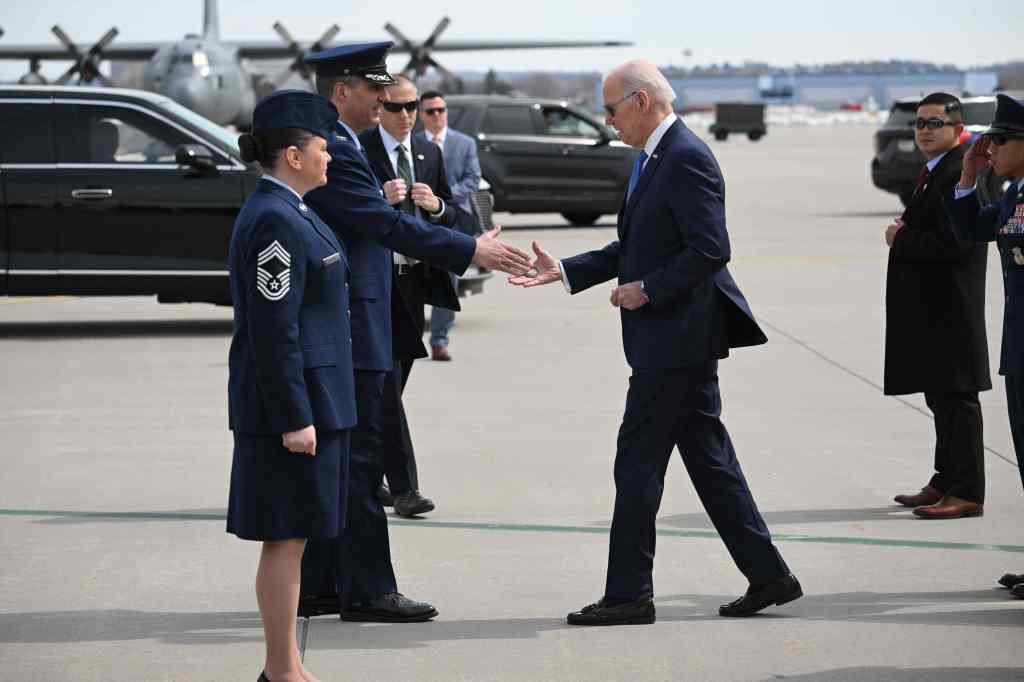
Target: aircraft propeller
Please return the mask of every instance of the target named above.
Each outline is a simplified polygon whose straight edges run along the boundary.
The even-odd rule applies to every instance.
[[[59,25],[54,25],[51,30],[67,50],[75,63],[54,82],[59,85],[64,85],[77,73],[79,77],[79,83],[86,83],[97,80],[105,86],[112,86],[111,81],[102,74],[99,68],[99,64],[103,59],[103,52],[110,44],[118,34],[117,27],[112,27],[84,54],[62,29]]]
[[[295,58],[287,68],[272,81],[277,87],[281,87],[293,72],[298,73],[313,88],[313,69],[304,60],[308,54],[325,50],[340,30],[339,24],[332,24],[321,37],[307,48],[303,48],[299,42],[295,40],[284,25],[279,21],[272,26],[281,39],[285,42]]]
[[[399,29],[389,22],[384,27],[386,31],[392,35],[399,44],[409,52],[410,58],[402,72],[408,76],[414,78],[424,75],[428,68],[432,67],[436,70],[445,78],[461,86],[461,80],[452,72],[438,62],[432,57],[431,52],[438,38],[451,22],[449,17],[444,16],[427,39],[421,43],[417,44],[404,35]]]

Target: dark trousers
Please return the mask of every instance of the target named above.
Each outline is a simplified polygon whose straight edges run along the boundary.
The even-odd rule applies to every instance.
[[[403,392],[413,365],[413,360],[395,361],[394,371],[390,373],[385,390],[383,413],[384,421],[383,441],[381,451],[384,470],[392,495],[399,495],[418,490],[418,475],[413,445],[402,398]]]
[[[702,503],[737,566],[753,586],[764,585],[790,572],[774,545],[745,480],[726,429],[719,418],[721,409],[716,361],[694,367],[652,371],[635,371],[630,379],[625,411],[619,432],[614,470],[616,493],[605,596],[614,599],[648,599],[653,597],[653,563],[655,551],[655,521],[662,497],[666,468],[673,449],[677,447]]]
[[[1006,375],[1005,380],[1009,421],[1022,484],[1024,484],[1024,376]]]
[[[391,561],[388,532],[387,517],[375,493],[382,482],[383,471],[379,455],[382,437],[382,409],[385,389],[390,373],[356,370],[355,375],[356,401],[359,421],[352,431],[348,498],[345,528],[335,540],[308,542],[303,556],[300,594],[321,596],[338,594],[343,607],[397,591],[397,583]]]
[[[924,392],[926,404],[933,413],[936,436],[934,473],[929,484],[944,494],[983,504],[985,495],[985,481],[982,414],[977,392]]]

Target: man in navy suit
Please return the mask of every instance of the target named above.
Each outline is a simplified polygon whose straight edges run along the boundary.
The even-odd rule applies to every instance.
[[[335,541],[310,542],[303,557],[300,614],[340,613],[344,621],[414,622],[432,619],[438,612],[429,604],[408,599],[399,593],[391,560],[386,516],[376,494],[384,476],[380,450],[384,425],[382,402],[388,375],[393,369],[392,312],[393,250],[460,274],[472,263],[513,273],[525,272],[529,265],[528,255],[496,239],[497,229],[475,239],[436,224],[445,211],[443,204],[424,205],[421,217],[393,209],[374,175],[356,134],[379,123],[380,102],[388,98],[386,86],[395,83],[386,69],[385,59],[392,42],[341,46],[306,57],[315,66],[318,92],[334,104],[340,115],[334,141],[327,147],[331,157],[327,172],[328,184],[307,194],[305,200],[338,235],[347,249],[351,274],[349,290],[358,423],[352,432],[346,528]],[[412,189],[412,200],[426,202],[426,194]]]
[[[619,285],[611,291],[611,305],[620,308],[624,351],[632,370],[614,466],[616,493],[605,593],[600,600],[568,615],[568,622],[579,626],[654,623],[653,574],[656,516],[662,497],[666,469],[672,450],[677,446],[701,501],[749,586],[744,595],[719,609],[722,616],[749,616],[773,604],[784,604],[802,596],[801,587],[774,546],[749,489],[720,416],[721,408],[717,374],[718,360],[727,356],[730,348],[763,344],[767,341],[726,267],[731,251],[725,224],[724,183],[718,164],[707,146],[675,116],[672,105],[676,93],[653,64],[639,59],[618,67],[605,80],[603,90],[607,120],[626,143],[640,150],[618,218],[618,240],[603,248],[557,262],[534,242],[536,271],[509,281],[527,287],[560,281],[574,294],[617,277]]]
[[[422,139],[431,141],[442,149],[447,178],[455,204],[463,211],[462,217],[478,232],[480,228],[475,219],[468,219],[475,214],[470,200],[478,190],[482,176],[475,139],[448,127],[447,105],[441,92],[432,90],[424,93],[420,98],[420,119],[425,129],[416,134]],[[451,361],[451,356],[448,349],[450,329],[454,323],[455,310],[435,306],[431,313],[431,359],[437,361]]]

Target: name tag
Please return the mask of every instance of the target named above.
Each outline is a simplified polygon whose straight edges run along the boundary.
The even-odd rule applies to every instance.
[[[322,259],[323,266],[326,267],[334,264],[340,262],[340,253],[337,252]]]

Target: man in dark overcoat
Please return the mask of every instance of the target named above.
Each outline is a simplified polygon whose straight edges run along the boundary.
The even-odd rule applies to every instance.
[[[984,302],[987,250],[984,244],[961,240],[944,209],[944,198],[951,195],[961,175],[963,151],[958,142],[963,129],[962,106],[956,96],[936,92],[920,101],[914,125],[916,142],[928,160],[921,173],[913,196],[902,216],[887,228],[885,237],[890,249],[887,268],[884,386],[885,395],[924,393],[926,404],[933,413],[935,430],[934,475],[918,493],[897,495],[894,501],[911,508],[921,518],[940,519],[980,516],[983,512],[985,485],[982,416],[978,393],[991,388],[984,314]]]

